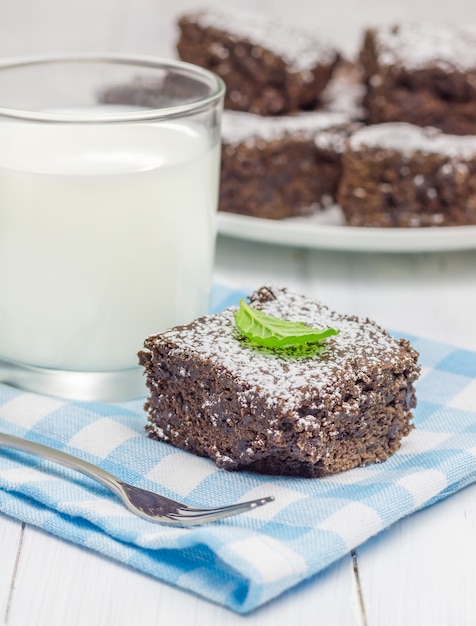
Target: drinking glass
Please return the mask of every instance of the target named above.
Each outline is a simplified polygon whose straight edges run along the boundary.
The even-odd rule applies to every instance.
[[[186,63],[145,57],[83,55],[5,60],[0,63],[0,360],[0,380],[36,392],[86,400],[119,400],[145,395],[145,387],[137,356],[147,336],[207,313],[214,255],[220,156],[220,123],[225,85],[213,73]]]

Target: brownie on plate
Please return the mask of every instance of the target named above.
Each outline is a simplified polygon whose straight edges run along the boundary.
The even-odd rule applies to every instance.
[[[344,114],[330,113],[304,113],[293,116],[264,117],[248,113],[226,111],[223,117],[222,130],[223,142],[219,210],[262,218],[277,219],[308,214],[335,201],[337,186],[341,173],[341,157],[345,141],[351,131],[357,128],[358,124],[352,122]]]
[[[266,115],[275,115],[302,109],[314,108],[322,91],[328,82],[340,55],[334,47],[315,34],[289,27],[270,17],[221,8],[200,10],[185,14],[179,20],[180,37],[176,46],[181,59],[212,70],[224,80],[227,90],[225,101],[226,108]]]
[[[416,403],[413,383],[418,376],[417,354],[406,340],[393,338],[372,321],[336,313],[320,303],[282,288],[263,286],[250,297],[251,306],[273,317],[303,322],[314,327],[337,329],[339,334],[328,339],[319,352],[299,353],[254,346],[237,329],[234,316],[237,307],[231,307],[220,313],[200,318],[187,325],[173,328],[161,334],[147,338],[139,358],[146,371],[150,396],[146,404],[148,415],[147,431],[149,436],[193,453],[213,459],[218,467],[230,470],[246,470],[272,474],[319,477],[355,467],[385,460],[400,447],[401,439],[411,431],[412,409]]]
[[[434,25],[424,23],[380,26],[366,31],[360,57],[364,73],[366,88],[365,104],[368,110],[368,122],[375,123],[402,121],[417,124],[421,126],[435,126],[450,134],[476,134],[476,29],[444,25]]]
[[[448,135],[432,127],[425,128],[405,123],[387,123],[364,127],[353,134],[349,140],[343,158],[343,172],[338,191],[338,201],[343,210],[347,224],[354,226],[385,227],[414,227],[471,225],[476,224],[476,136]]]

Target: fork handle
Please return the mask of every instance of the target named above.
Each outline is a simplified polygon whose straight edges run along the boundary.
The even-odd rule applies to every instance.
[[[0,432],[0,446],[11,448],[39,457],[43,458],[81,473],[98,482],[114,492],[117,495],[121,496],[122,492],[120,486],[120,481],[113,475],[99,467],[91,463],[59,450],[16,436]]]

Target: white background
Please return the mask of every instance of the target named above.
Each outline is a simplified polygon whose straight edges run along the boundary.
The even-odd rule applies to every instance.
[[[329,34],[346,54],[353,54],[360,44],[362,29],[369,25],[398,20],[423,20],[460,22],[476,21],[474,0],[265,0],[212,0],[208,2],[193,2],[188,0],[31,0],[1,0],[0,56],[35,53],[78,51],[104,51],[156,54],[169,56],[175,54],[174,45],[176,34],[174,27],[177,14],[201,6],[232,6],[278,16],[287,23]]]

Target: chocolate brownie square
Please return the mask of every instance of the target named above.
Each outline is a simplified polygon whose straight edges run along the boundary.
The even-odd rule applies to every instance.
[[[222,138],[223,143],[219,207],[221,211],[271,219],[279,219],[309,214],[318,208],[327,206],[335,201],[337,186],[341,173],[341,158],[346,137],[359,126],[344,115],[318,112],[274,117],[257,116],[249,113],[226,111],[223,117]]]
[[[435,126],[450,134],[476,134],[476,30],[462,27],[424,23],[380,26],[366,31],[360,56],[366,87],[365,105],[368,110],[368,122],[373,124],[394,121],[401,121],[424,126]]]
[[[297,353],[254,346],[238,332],[234,318],[235,306],[220,313],[200,318],[187,325],[147,338],[139,358],[146,371],[150,396],[146,404],[148,415],[147,431],[149,436],[190,452],[213,459],[218,467],[230,470],[246,470],[271,474],[318,477],[385,460],[400,447],[401,439],[411,431],[412,410],[416,403],[413,384],[419,375],[418,355],[406,340],[393,338],[374,322],[334,312],[319,302],[281,288],[266,285],[250,296],[251,305],[273,317],[302,322],[314,327],[339,329],[339,334],[330,338],[318,352]]]
[[[289,27],[271,17],[220,8],[222,9],[206,9],[185,14],[179,20],[180,37],[176,46],[181,59],[201,66],[213,71],[223,79],[227,88],[225,108],[265,115],[278,115],[302,109],[313,109],[329,79],[339,58],[339,52],[321,37],[312,33]]]
[[[348,224],[354,226],[387,227],[455,226],[476,224],[476,136],[447,135],[432,127],[423,128],[405,123],[388,123],[363,127],[352,135],[348,142],[343,159],[343,172],[338,192],[338,199]]]

